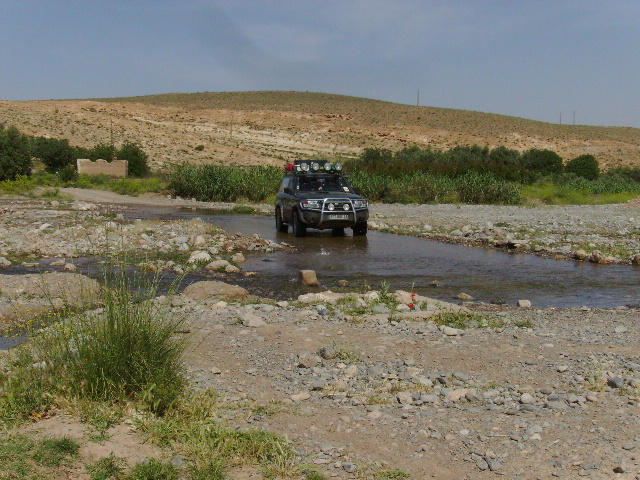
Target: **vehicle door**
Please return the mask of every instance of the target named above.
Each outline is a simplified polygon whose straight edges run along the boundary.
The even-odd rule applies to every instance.
[[[292,221],[292,208],[296,201],[295,196],[295,185],[297,179],[293,176],[286,176],[281,187],[281,191],[279,195],[282,200],[282,206],[283,216],[286,224],[290,224]]]

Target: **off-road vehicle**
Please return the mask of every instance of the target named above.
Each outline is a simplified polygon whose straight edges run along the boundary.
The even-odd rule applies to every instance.
[[[342,165],[324,160],[297,160],[292,164],[287,165],[285,175],[277,196],[275,208],[276,229],[280,232],[287,232],[290,225],[295,237],[305,236],[307,228],[322,229],[331,229],[337,234],[343,234],[345,228],[352,228],[354,236],[367,235],[368,201],[359,195],[342,172]]]

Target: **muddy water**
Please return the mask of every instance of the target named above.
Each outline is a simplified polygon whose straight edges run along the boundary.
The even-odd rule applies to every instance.
[[[585,306],[601,308],[640,304],[640,268],[624,265],[596,265],[590,263],[548,259],[525,254],[511,254],[490,249],[446,244],[414,237],[372,232],[366,237],[333,237],[330,232],[310,231],[308,237],[300,238],[276,232],[272,217],[220,215],[205,211],[136,208],[124,214],[130,218],[148,218],[169,219],[199,217],[203,220],[220,225],[229,233],[258,234],[265,238],[294,245],[297,252],[283,252],[267,255],[249,255],[243,270],[260,272],[259,276],[238,281],[253,293],[280,298],[291,298],[308,290],[298,283],[298,274],[301,269],[311,269],[316,271],[323,288],[339,291],[338,280],[348,280],[348,290],[361,290],[367,287],[379,288],[384,281],[394,289],[411,289],[415,292],[445,300],[454,299],[462,291],[481,301],[515,305],[519,299],[529,299],[535,307],[572,307]],[[440,286],[430,286],[436,280]]]

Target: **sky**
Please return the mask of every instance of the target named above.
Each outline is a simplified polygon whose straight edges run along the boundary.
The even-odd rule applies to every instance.
[[[416,105],[431,106],[497,113],[554,123],[640,127],[640,0],[175,0],[0,0],[0,100],[26,100],[131,96],[176,92],[290,90],[341,94]]]

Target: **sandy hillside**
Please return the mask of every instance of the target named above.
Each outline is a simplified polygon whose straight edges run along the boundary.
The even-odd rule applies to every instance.
[[[491,147],[502,145],[515,149],[546,148],[555,150],[566,160],[585,153],[595,154],[603,166],[639,165],[640,131],[634,128],[558,125],[487,113],[406,105],[337,95],[291,92],[241,92],[223,93],[174,94],[112,99],[37,101],[0,101],[0,123],[17,126],[23,133],[69,139],[71,144],[90,147],[98,143],[137,141],[150,155],[152,164],[156,169],[169,162],[264,164],[282,164],[285,160],[312,155],[355,157],[367,146],[398,150],[409,145],[446,149],[458,145],[487,145]]]

